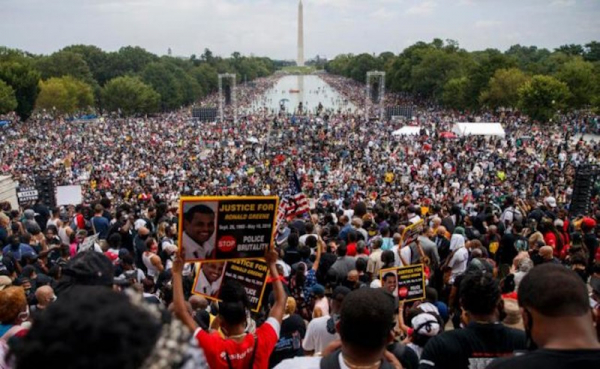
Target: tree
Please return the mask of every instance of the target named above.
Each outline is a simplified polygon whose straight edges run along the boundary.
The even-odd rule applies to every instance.
[[[479,99],[481,103],[495,109],[500,107],[513,108],[517,107],[519,99],[519,90],[529,79],[527,75],[517,68],[512,68],[508,69],[498,69],[490,80],[487,88],[481,94]]]
[[[410,78],[413,92],[428,98],[441,98],[444,86],[449,79],[459,78],[465,74],[465,64],[461,55],[457,53],[437,48],[435,49],[427,49],[419,51],[422,54],[420,63],[412,67]]]
[[[445,106],[455,109],[460,110],[465,110],[468,106],[468,99],[467,95],[470,82],[467,77],[461,77],[459,78],[453,78],[447,81],[444,86],[443,91],[442,100]]]
[[[167,64],[159,62],[155,62],[146,66],[141,75],[144,82],[151,86],[154,90],[160,94],[161,98],[161,110],[169,110],[177,108],[184,104],[183,90],[172,68],[170,68]]]
[[[479,106],[479,98],[482,92],[486,89],[491,78],[498,69],[505,69],[515,67],[517,63],[515,59],[503,54],[499,51],[495,49],[487,49],[487,50],[472,53],[475,64],[468,73],[471,83],[470,83],[468,96],[469,100],[469,106],[476,108]]]
[[[108,54],[98,47],[91,45],[71,45],[62,49],[62,51],[70,52],[78,54],[83,58],[89,68],[92,75],[99,85],[103,85],[108,79],[107,79],[109,75],[108,68],[110,68],[108,57],[109,58]]]
[[[548,122],[557,112],[565,107],[570,94],[568,86],[564,83],[550,76],[540,75],[536,75],[529,81],[524,84],[519,90],[519,105],[523,112],[529,115],[531,119],[542,122]]]
[[[31,114],[34,108],[35,101],[39,92],[39,88],[38,83],[40,79],[40,75],[38,71],[33,68],[30,63],[25,61],[21,62],[14,62],[8,62],[0,63],[0,79],[10,86],[14,91],[17,102],[16,112],[22,120],[26,120]]]
[[[14,89],[4,81],[0,80],[0,114],[4,114],[13,111],[17,108],[17,102]]]
[[[582,56],[584,53],[584,49],[581,45],[575,44],[567,44],[559,47],[555,49],[555,51],[564,53],[565,54],[571,56]]]
[[[576,108],[580,108],[590,104],[592,93],[595,87],[595,82],[594,67],[592,63],[584,61],[580,58],[576,58],[562,65],[559,70],[556,76],[559,80],[566,83],[571,93],[570,98],[568,102],[571,107]]]
[[[94,79],[88,65],[81,54],[69,51],[59,51],[48,56],[40,58],[36,63],[36,68],[40,71],[42,79],[46,80],[52,77],[61,77],[67,75],[69,75],[86,82],[92,84]]]
[[[122,114],[128,116],[136,114],[147,114],[156,112],[159,108],[160,98],[159,94],[137,77],[125,76],[118,77],[107,82],[102,91],[102,99],[104,108],[109,111],[114,112],[121,110]]]
[[[600,61],[600,42],[596,41],[593,41],[585,45],[585,51],[584,56],[585,60],[592,62],[596,62]]]
[[[72,114],[78,111],[84,110],[94,104],[94,96],[91,86],[70,76],[54,77],[40,83],[40,93],[35,104],[37,109],[45,109],[49,111],[55,111],[61,114]]]

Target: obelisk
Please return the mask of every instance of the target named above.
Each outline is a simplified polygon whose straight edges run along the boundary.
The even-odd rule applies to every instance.
[[[297,62],[297,66],[304,66],[304,42],[303,35],[304,37],[303,30],[303,7],[302,0],[300,0],[298,7],[298,49]]]

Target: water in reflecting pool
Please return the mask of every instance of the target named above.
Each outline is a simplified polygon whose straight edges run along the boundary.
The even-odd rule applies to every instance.
[[[320,102],[323,106],[325,110],[330,109],[347,111],[349,109],[354,112],[356,107],[339,94],[323,80],[315,75],[306,75],[302,76],[287,76],[280,78],[273,88],[269,90],[260,98],[252,104],[252,110],[256,111],[265,106],[277,112],[280,108],[280,104],[284,105],[287,112],[292,113],[298,109],[300,102],[302,102],[304,109],[315,112]]]

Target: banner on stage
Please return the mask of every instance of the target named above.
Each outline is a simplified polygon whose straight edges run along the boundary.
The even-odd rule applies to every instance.
[[[182,246],[180,252],[183,259],[188,262],[192,261],[254,259],[263,258],[272,245],[278,202],[278,196],[265,196],[263,197],[185,197],[180,200],[179,239]]]

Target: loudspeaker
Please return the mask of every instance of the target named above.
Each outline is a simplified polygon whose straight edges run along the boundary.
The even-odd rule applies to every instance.
[[[371,92],[372,102],[375,103],[379,103],[380,99],[379,92],[380,87],[379,82],[375,81],[371,86]]]
[[[574,187],[571,200],[570,208],[569,208],[571,216],[587,215],[590,210],[590,204],[594,184],[597,179],[600,172],[600,167],[596,165],[582,165],[577,168],[575,178]]]
[[[413,107],[411,106],[394,106],[392,107],[387,107],[386,110],[386,116],[388,120],[394,117],[400,116],[404,117],[408,119],[412,119],[413,115]]]
[[[195,118],[199,119],[200,121],[209,122],[215,122],[217,117],[217,108],[193,108],[192,111],[192,117]]]
[[[225,105],[227,106],[231,104],[231,86],[229,85],[225,85],[224,88],[225,101]]]
[[[55,187],[53,179],[51,176],[40,176],[35,178],[36,186],[38,191],[39,197],[42,203],[52,208],[56,206],[56,202]]]

